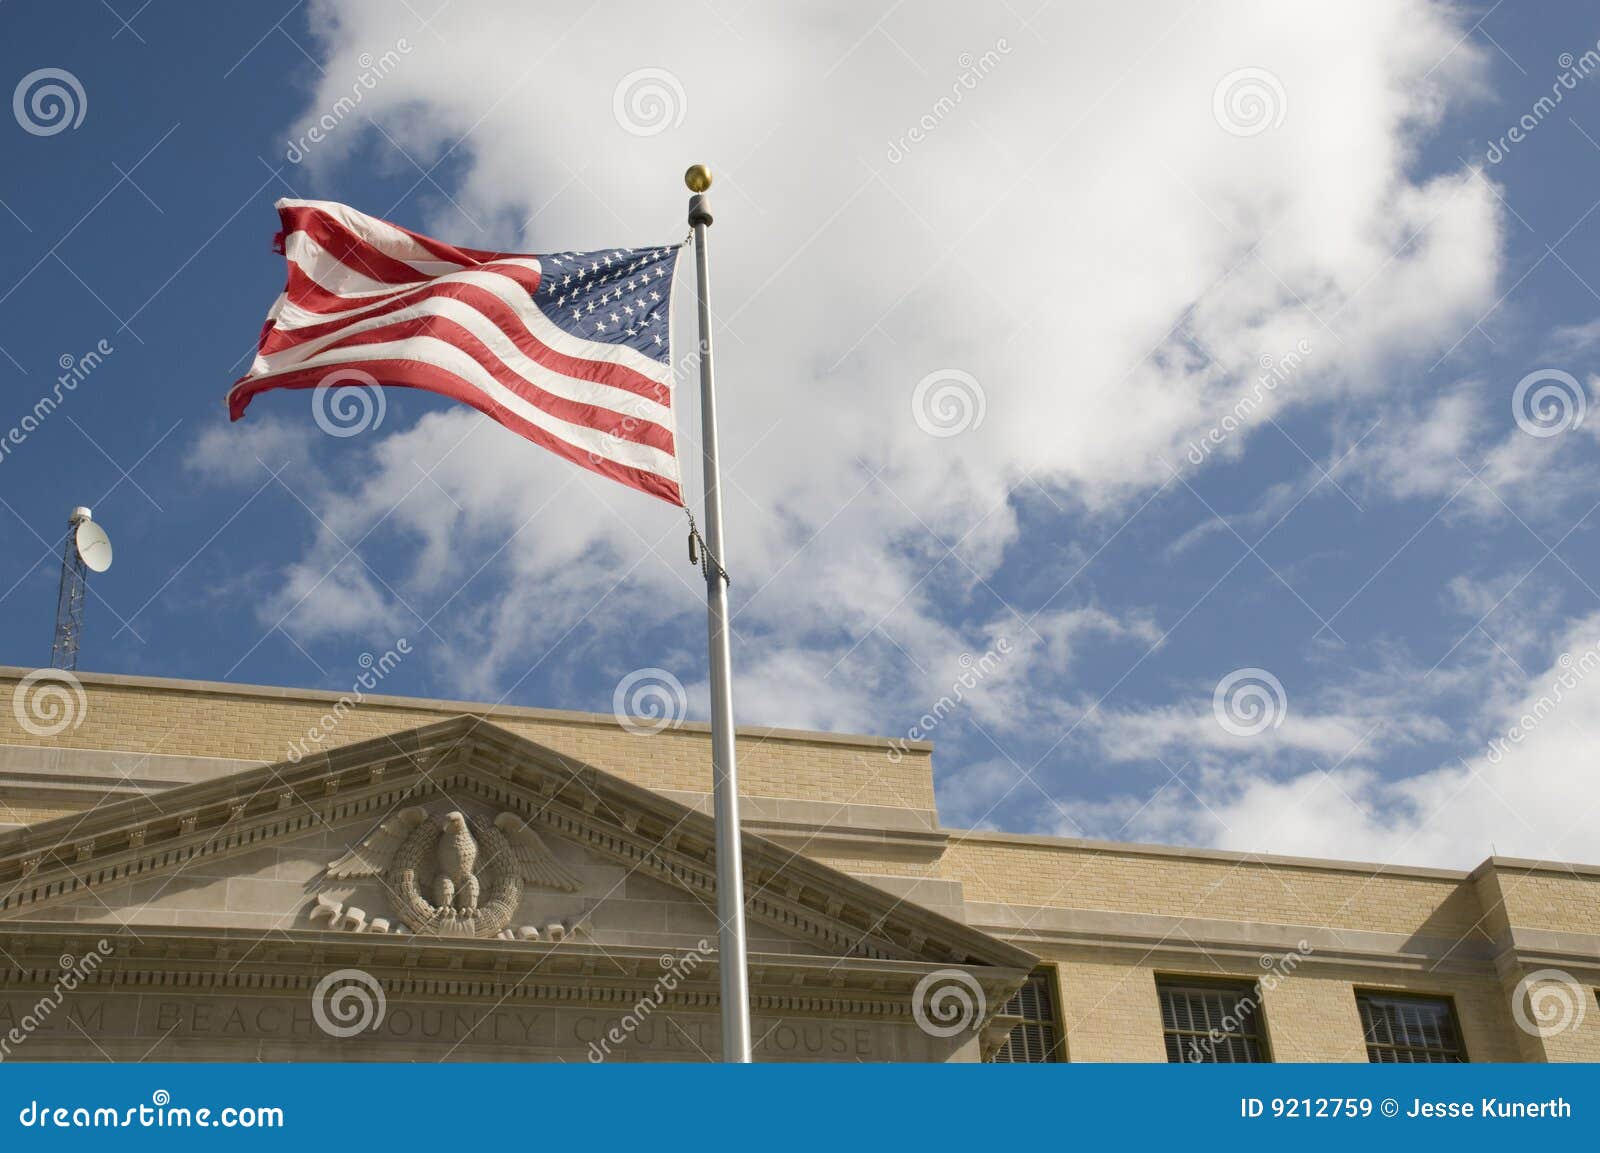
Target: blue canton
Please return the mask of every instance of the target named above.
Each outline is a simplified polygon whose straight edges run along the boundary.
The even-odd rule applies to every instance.
[[[669,360],[669,304],[676,258],[681,246],[659,248],[557,253],[540,256],[541,280],[533,300],[555,325],[583,339],[629,347],[662,364]]]

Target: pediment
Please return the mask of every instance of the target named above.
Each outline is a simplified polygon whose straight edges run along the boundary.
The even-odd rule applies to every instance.
[[[45,922],[126,924],[136,932],[271,930],[280,940],[338,940],[368,948],[495,941],[498,947],[611,952],[693,948],[716,931],[715,835],[710,816],[476,718],[463,717],[290,762],[253,769],[0,834],[0,930]],[[742,839],[752,963],[805,966],[821,958],[876,963],[909,973],[934,965],[992,969],[995,996],[1014,986],[1035,960],[1024,951],[746,832]],[[393,867],[403,848],[411,868]]]

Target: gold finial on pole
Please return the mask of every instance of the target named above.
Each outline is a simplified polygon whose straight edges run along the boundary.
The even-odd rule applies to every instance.
[[[684,177],[685,184],[691,192],[702,193],[708,190],[712,183],[712,175],[709,167],[703,164],[695,164],[686,170]]]

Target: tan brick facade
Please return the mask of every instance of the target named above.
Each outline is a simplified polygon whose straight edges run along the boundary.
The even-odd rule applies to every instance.
[[[198,693],[192,684],[130,677],[83,677],[88,703],[77,723],[59,734],[43,738],[20,726],[12,708],[0,711],[0,743],[238,759],[269,763],[288,758],[297,746],[314,753],[464,714],[481,715],[510,730],[577,759],[604,766],[638,784],[659,790],[704,791],[710,789],[710,766],[705,726],[689,724],[647,737],[628,733],[611,716],[373,696],[349,709],[339,708],[339,694],[213,685]],[[738,751],[743,790],[752,794],[933,810],[934,803],[928,744],[911,744],[908,754],[892,757],[888,741],[840,739],[829,735],[754,729],[740,731]],[[21,669],[0,671],[0,697],[11,700]],[[312,730],[322,734],[318,742],[307,739]],[[336,721],[323,735],[325,717]]]
[[[1367,1051],[1356,1000],[1358,991],[1393,992],[1448,999],[1467,1055],[1473,1061],[1600,1060],[1600,868],[1491,858],[1470,873],[950,830],[937,826],[929,746],[898,753],[883,739],[749,729],[739,734],[740,767],[750,827],[823,864],[952,916],[1031,952],[1049,969],[1069,1060],[1165,1061],[1158,979],[1230,980],[1257,987],[1267,1048],[1278,1061],[1366,1061]],[[19,724],[12,707],[0,712],[0,824],[30,825],[126,794],[138,772],[171,783],[284,759],[297,744],[313,753],[467,714],[484,716],[505,729],[640,785],[694,802],[709,790],[709,741],[702,725],[646,736],[630,735],[613,717],[375,697],[347,710],[334,694],[85,675],[82,714],[60,734],[43,738]],[[9,702],[22,670],[0,670],[0,697]],[[103,797],[83,782],[87,776],[106,782]]]
[[[1375,872],[1371,866],[1341,869],[1328,863],[1304,863],[1231,855],[1132,849],[1128,847],[966,832],[953,838],[943,863],[945,875],[964,882],[969,899],[1032,906],[1067,904],[1077,908],[1139,911],[1185,917],[1236,919],[1247,910],[1251,919],[1289,924],[1313,923],[1390,932],[1453,936],[1476,934],[1479,911],[1474,895],[1450,875],[1423,876]]]

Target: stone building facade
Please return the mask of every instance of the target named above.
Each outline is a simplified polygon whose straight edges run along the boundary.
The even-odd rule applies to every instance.
[[[67,682],[0,667],[0,802],[0,1059],[437,1060],[698,1060],[716,1056],[718,981],[708,733],[695,723],[648,733],[611,716],[84,673]],[[759,1060],[1060,1060],[1493,1061],[1600,1060],[1600,868],[1495,857],[1462,872],[946,829],[938,820],[929,745],[820,733],[748,728],[739,732],[754,1028]]]

